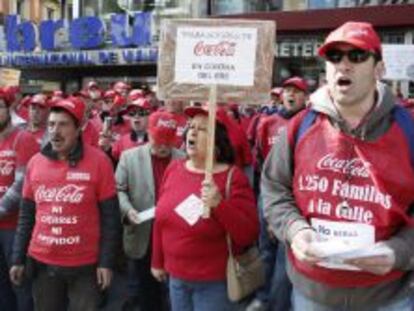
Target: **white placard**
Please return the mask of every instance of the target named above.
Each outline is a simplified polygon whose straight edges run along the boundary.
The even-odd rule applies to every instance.
[[[311,218],[311,224],[317,233],[318,241],[312,242],[312,249],[325,259],[317,264],[327,268],[343,270],[360,270],[353,266],[343,263],[345,259],[353,258],[356,257],[369,247],[375,245],[375,228],[371,225],[359,223],[345,222],[327,220],[315,218]],[[346,257],[345,254],[350,254],[350,257]]]
[[[414,81],[414,45],[406,45],[402,44],[388,45],[384,44],[386,45],[382,45],[383,51],[383,57],[385,64],[386,71],[384,79],[395,80],[410,80]]]
[[[188,197],[175,208],[175,212],[191,226],[195,225],[199,219],[200,219],[203,214],[203,203],[201,199],[197,196],[193,194],[192,194]]]
[[[178,83],[198,84],[211,85],[211,84],[222,85],[253,86],[256,57],[257,32],[257,28],[233,27],[212,28],[210,27],[177,27],[177,42],[175,60],[174,81]]]

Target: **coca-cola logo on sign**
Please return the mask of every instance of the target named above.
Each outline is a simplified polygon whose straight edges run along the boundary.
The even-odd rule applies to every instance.
[[[50,202],[73,203],[79,203],[83,200],[84,194],[85,186],[78,186],[73,184],[69,184],[62,187],[54,187],[48,188],[44,185],[40,185],[35,192],[35,200],[37,203],[46,202]]]
[[[194,50],[194,55],[199,56],[234,56],[236,49],[236,42],[222,41],[216,44],[207,44],[203,41],[200,41],[195,45]]]
[[[14,161],[2,160],[0,160],[0,175],[5,176],[9,176],[13,174],[14,170]]]
[[[338,173],[344,174],[348,174],[352,176],[368,178],[370,175],[369,169],[370,163],[364,161],[359,158],[345,159],[341,159],[337,158],[334,154],[328,154],[323,157],[318,161],[317,166],[320,170],[329,170]]]

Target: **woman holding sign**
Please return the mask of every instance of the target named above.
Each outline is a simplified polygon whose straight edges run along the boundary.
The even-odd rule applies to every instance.
[[[228,256],[226,237],[228,234],[232,240],[235,252],[239,252],[244,247],[253,243],[258,238],[258,222],[254,196],[247,179],[240,169],[234,166],[234,154],[224,125],[217,121],[215,140],[215,155],[212,182],[205,182],[205,161],[207,153],[207,131],[208,113],[206,109],[199,107],[189,107],[184,111],[191,119],[185,139],[187,159],[172,162],[165,173],[156,212],[155,224],[153,234],[152,273],[161,282],[169,276],[170,298],[173,311],[193,310],[198,311],[220,311],[233,310],[237,307],[228,300],[226,285],[226,267]],[[211,208],[210,218],[202,218],[204,204]],[[228,196],[225,189],[229,177],[229,187]]]

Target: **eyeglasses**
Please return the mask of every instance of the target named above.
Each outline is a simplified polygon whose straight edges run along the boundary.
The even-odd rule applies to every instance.
[[[131,117],[137,116],[140,117],[144,117],[149,115],[150,114],[149,111],[144,110],[140,109],[138,110],[130,110],[128,111],[128,115]]]
[[[326,50],[325,56],[326,60],[334,64],[336,64],[340,63],[345,55],[346,55],[349,61],[356,64],[365,62],[371,55],[375,55],[371,52],[359,49],[354,49],[346,51],[335,49],[331,49],[327,51]]]

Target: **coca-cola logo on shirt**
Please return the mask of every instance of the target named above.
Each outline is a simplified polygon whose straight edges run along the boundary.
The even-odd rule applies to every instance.
[[[62,187],[52,187],[48,188],[44,185],[40,185],[37,189],[35,193],[35,199],[36,203],[46,202],[75,203],[79,203],[83,200],[84,194],[85,186],[78,186],[73,184],[69,184]]]
[[[344,174],[348,174],[352,176],[359,177],[368,178],[370,175],[369,169],[370,163],[364,161],[359,158],[345,159],[336,158],[334,154],[327,154],[318,161],[317,166],[320,170],[329,170],[338,173]]]
[[[236,42],[222,41],[216,44],[207,44],[203,41],[199,41],[194,47],[194,55],[199,56],[234,56],[236,49]]]
[[[9,176],[13,174],[14,170],[14,161],[2,160],[0,160],[0,175],[5,176]]]

